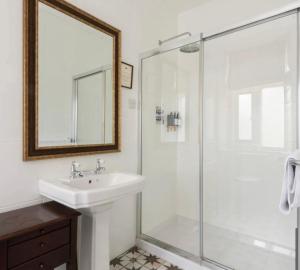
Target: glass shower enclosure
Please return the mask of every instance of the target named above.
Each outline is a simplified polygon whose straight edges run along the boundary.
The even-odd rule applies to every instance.
[[[194,89],[199,89],[200,47],[200,36],[193,41],[189,39],[187,44],[160,52],[156,55],[144,58],[142,64],[142,113],[141,117],[142,129],[142,172],[148,179],[142,198],[142,214],[141,227],[143,234],[194,255],[199,254],[199,170],[199,135],[199,120],[200,94]],[[188,45],[198,48],[192,52],[185,51]]]
[[[284,160],[288,154],[298,148],[299,33],[299,12],[294,9],[220,33],[206,37],[199,36],[179,40],[142,55],[140,81],[140,173],[146,176],[146,187],[139,199],[138,238],[152,243],[215,269],[258,270],[298,270],[295,231],[297,224],[296,210],[289,216],[282,215],[278,210],[283,174]],[[199,49],[189,52],[185,49],[190,44]]]

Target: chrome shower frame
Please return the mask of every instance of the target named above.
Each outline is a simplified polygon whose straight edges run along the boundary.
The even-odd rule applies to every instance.
[[[158,43],[161,45],[157,48],[146,52],[140,55],[139,64],[139,100],[138,104],[139,110],[139,119],[138,146],[138,172],[142,174],[142,76],[143,60],[147,59],[154,56],[174,50],[179,49],[184,46],[195,43],[200,43],[200,47],[199,54],[201,61],[203,49],[203,36],[202,34],[191,36],[187,32],[182,34]],[[138,194],[137,211],[137,238],[144,240],[181,256],[188,259],[201,264],[201,259],[200,254],[198,257],[191,254],[168,244],[151,237],[142,233],[142,194]],[[199,88],[201,87],[200,83],[201,79],[199,77]],[[184,38],[180,38],[187,35],[190,37]],[[202,70],[200,70],[200,74],[203,74]],[[199,240],[201,243],[202,241],[200,238]],[[203,164],[201,162],[199,165]],[[201,108],[198,109],[201,111]],[[202,138],[199,139],[202,141]]]
[[[205,43],[211,40],[228,35],[253,27],[282,18],[293,14],[297,14],[297,95],[297,142],[297,148],[300,148],[300,51],[300,1],[285,8],[230,28],[225,29],[222,31],[208,35],[201,34],[182,39],[173,39],[180,37],[184,34],[176,36],[162,43],[160,47],[141,54],[139,58],[139,99],[138,106],[139,110],[138,119],[139,124],[138,133],[138,172],[142,174],[142,85],[142,76],[143,60],[165,52],[167,52],[195,42],[200,42],[200,50],[199,57],[200,69],[199,86],[200,102],[201,106],[199,106],[200,120],[199,126],[200,132],[199,150],[200,156],[199,166],[200,170],[199,183],[200,190],[199,192],[200,214],[199,218],[200,230],[200,251],[198,257],[187,252],[146,235],[142,233],[142,194],[138,194],[137,203],[137,239],[144,240],[166,250],[215,270],[235,270],[231,268],[204,257],[203,250],[203,174],[202,166],[203,156],[202,150],[203,136],[203,115],[202,111],[203,105],[204,75],[204,60]],[[295,270],[300,270],[300,266],[299,262],[300,254],[299,246],[300,240],[300,229],[300,208],[297,211],[297,226],[295,234],[296,261],[295,266]]]

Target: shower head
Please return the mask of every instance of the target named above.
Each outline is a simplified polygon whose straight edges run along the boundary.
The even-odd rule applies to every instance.
[[[185,53],[192,53],[199,52],[200,48],[198,43],[192,43],[194,44],[189,44],[184,46],[180,48],[180,52]]]
[[[194,53],[200,51],[200,47],[198,43],[193,43],[191,44],[185,45],[180,48],[180,51],[184,53]],[[184,36],[188,36],[190,37],[193,35],[189,32],[185,32],[183,33],[165,40],[159,40],[159,46],[161,46],[165,43],[167,43],[171,41],[179,38]]]

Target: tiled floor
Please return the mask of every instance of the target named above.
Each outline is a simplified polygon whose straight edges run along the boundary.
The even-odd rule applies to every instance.
[[[173,265],[168,262],[161,259],[154,255],[147,253],[147,252],[136,247],[134,247],[129,250],[111,261],[111,265],[110,269],[113,270],[184,270]]]

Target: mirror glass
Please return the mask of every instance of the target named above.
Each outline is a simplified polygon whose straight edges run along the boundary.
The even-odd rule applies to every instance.
[[[38,114],[37,143],[40,148],[46,147],[88,145],[105,145],[114,143],[114,114],[115,110],[113,77],[115,72],[113,67],[114,59],[114,38],[110,34],[89,25],[39,1],[38,12],[38,83],[37,104]]]

